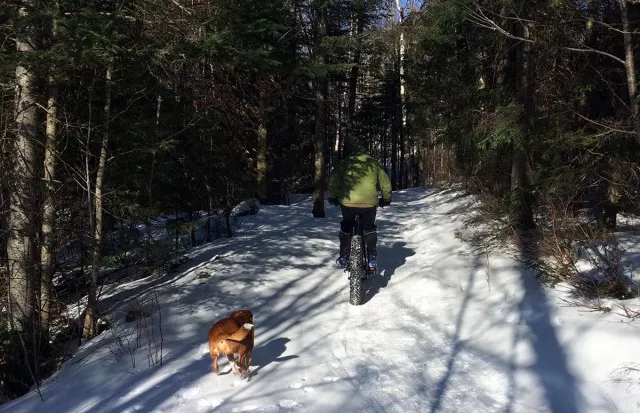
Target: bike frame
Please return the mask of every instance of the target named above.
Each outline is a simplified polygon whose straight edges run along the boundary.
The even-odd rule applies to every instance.
[[[354,216],[354,224],[352,232],[352,236],[357,235],[361,236],[362,244],[362,254],[361,261],[363,266],[365,265],[368,255],[367,247],[364,238],[364,229],[361,221],[362,217],[362,212],[356,212]]]

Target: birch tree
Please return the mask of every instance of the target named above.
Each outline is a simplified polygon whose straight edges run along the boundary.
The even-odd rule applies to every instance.
[[[398,69],[398,80],[399,94],[398,98],[400,123],[399,121],[398,139],[400,148],[400,188],[405,187],[407,178],[407,166],[408,162],[406,150],[406,133],[407,119],[406,104],[405,81],[405,42],[404,31],[402,26],[404,22],[404,9],[400,0],[396,0],[396,9],[398,21],[399,31],[397,63]]]
[[[47,102],[44,165],[44,177],[43,212],[41,234],[42,232],[41,259],[41,291],[40,295],[41,321],[43,327],[47,329],[50,319],[50,315],[52,288],[52,281],[54,270],[54,231],[55,209],[56,171],[58,156],[57,121],[58,99],[58,80],[55,65],[49,69],[48,83],[49,87],[49,96]],[[55,43],[58,22],[56,13],[53,23],[52,38]]]
[[[13,144],[13,184],[11,188],[9,216],[8,220],[9,234],[7,242],[7,252],[9,267],[9,300],[12,328],[21,331],[29,330],[35,326],[35,300],[37,265],[37,249],[35,243],[37,238],[36,215],[36,182],[38,178],[36,163],[38,159],[37,142],[37,123],[36,75],[28,62],[29,55],[33,55],[36,39],[34,27],[29,24],[21,28],[16,34],[15,42],[17,51],[21,57],[16,69],[15,140]],[[19,6],[19,17],[25,20],[29,18],[29,14],[37,5],[36,0],[23,0]]]
[[[111,119],[112,65],[109,65],[106,70],[105,78],[106,90],[105,102],[103,111],[104,115],[104,131],[101,142],[98,166],[96,174],[94,200],[94,223],[93,232],[91,278],[88,295],[88,300],[83,331],[83,338],[91,338],[95,333],[95,325],[97,298],[97,285],[100,267],[103,221],[103,183],[107,160],[109,136],[109,126]]]
[[[640,119],[638,111],[637,92],[637,84],[634,59],[634,46],[632,38],[632,34],[630,26],[627,0],[618,0],[619,5],[620,5],[623,34],[625,57],[624,61],[629,99],[629,105],[635,133],[635,138],[638,145],[640,145]]]
[[[360,71],[362,52],[362,35],[364,28],[364,24],[366,9],[366,4],[362,1],[357,1],[352,21],[352,26],[355,26],[351,34],[355,39],[356,44],[352,62],[353,65],[350,71],[349,86],[347,129],[347,135],[354,139],[355,131],[354,119],[356,114],[356,110],[358,83],[358,79]]]

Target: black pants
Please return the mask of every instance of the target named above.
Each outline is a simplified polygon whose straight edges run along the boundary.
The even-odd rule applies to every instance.
[[[340,256],[347,257],[350,249],[350,245],[356,212],[362,212],[361,222],[363,229],[365,243],[368,251],[368,255],[377,256],[376,246],[377,242],[377,235],[375,222],[377,207],[359,208],[341,206],[343,219],[341,222],[341,230],[339,235],[340,243]]]

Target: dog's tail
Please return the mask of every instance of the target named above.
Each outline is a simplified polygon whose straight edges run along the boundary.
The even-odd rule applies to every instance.
[[[240,329],[226,338],[228,340],[240,342],[244,340],[247,337],[254,327],[254,325],[249,323],[245,323]]]

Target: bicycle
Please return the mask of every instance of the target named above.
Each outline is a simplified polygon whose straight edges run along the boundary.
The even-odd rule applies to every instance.
[[[366,279],[368,275],[374,273],[368,269],[368,253],[366,244],[364,238],[364,231],[361,223],[362,213],[356,212],[354,218],[354,223],[352,233],[348,263],[349,281],[350,290],[349,295],[349,302],[353,305],[362,305],[363,283]]]

